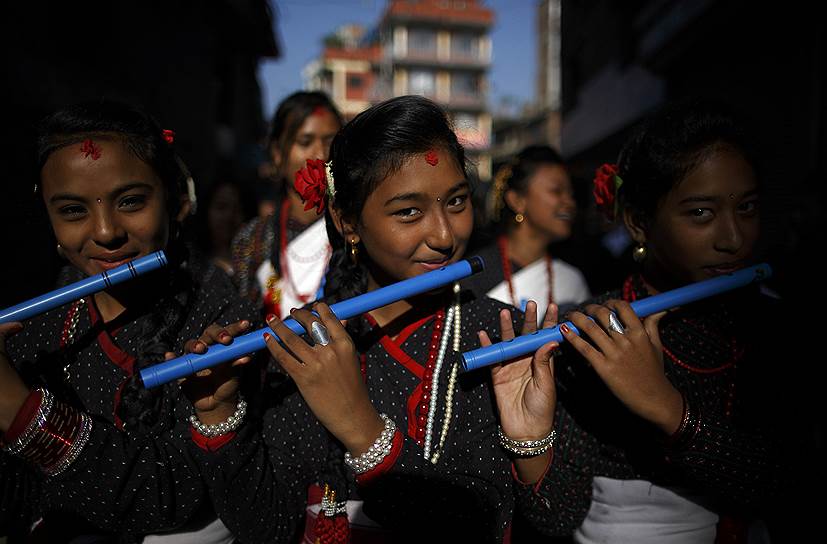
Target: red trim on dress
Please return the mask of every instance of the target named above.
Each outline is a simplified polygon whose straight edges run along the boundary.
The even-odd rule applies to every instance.
[[[211,438],[203,435],[197,431],[194,427],[190,427],[191,438],[196,445],[205,451],[210,452],[215,452],[232,440],[237,435],[234,431]]]
[[[97,341],[103,352],[111,362],[120,368],[130,377],[133,375],[136,361],[135,357],[125,351],[116,345],[112,336],[117,331],[121,329],[120,326],[112,327],[110,331],[105,322],[104,324],[94,301],[94,297],[90,297],[91,301],[87,306],[89,310],[90,318],[93,328],[100,324],[100,331],[97,336]],[[120,404],[122,392],[127,380],[123,380],[116,391],[113,400],[113,418],[117,428],[123,430],[123,422],[118,414],[118,409]]]
[[[409,396],[406,403],[406,411],[408,423],[408,428],[407,432],[420,446],[424,445],[428,410],[429,410],[433,377],[433,371],[435,367],[445,320],[445,310],[438,310],[435,315],[423,318],[405,327],[395,340],[390,338],[386,333],[379,341],[389,355],[411,372],[422,381],[414,389]],[[434,317],[435,322],[430,342],[428,359],[424,365],[420,364],[401,349],[400,344],[405,340],[417,329],[425,324],[430,318]],[[377,321],[368,313],[365,317],[372,327],[378,327]]]

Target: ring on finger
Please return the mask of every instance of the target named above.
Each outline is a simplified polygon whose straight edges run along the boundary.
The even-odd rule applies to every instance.
[[[330,337],[327,329],[322,323],[318,321],[314,321],[310,328],[310,336],[313,340],[316,345],[327,346],[330,342]]]
[[[610,313],[608,319],[608,329],[621,334],[626,334],[623,326],[619,319],[618,319],[614,313]]]

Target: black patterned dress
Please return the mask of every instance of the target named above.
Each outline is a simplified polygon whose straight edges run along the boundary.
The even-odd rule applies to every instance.
[[[623,481],[643,480],[665,488],[682,490],[684,496],[721,516],[717,531],[742,532],[744,521],[767,513],[766,507],[780,490],[787,471],[783,464],[782,441],[797,441],[789,415],[791,395],[787,372],[775,372],[773,366],[784,360],[770,342],[765,342],[765,325],[778,311],[778,301],[758,293],[757,289],[747,288],[671,312],[659,323],[667,378],[684,395],[696,418],[687,433],[666,441],[662,433],[627,410],[574,350],[564,345],[555,361],[558,390],[558,406],[555,423],[558,435],[551,467],[541,485],[518,487],[518,503],[521,514],[540,532],[552,535],[571,535],[582,523],[592,505],[593,479],[599,476]],[[613,297],[633,300],[646,294],[639,276],[628,279],[624,289],[598,298],[597,303]]]
[[[390,417],[398,427],[390,453],[379,466],[357,477],[343,462],[344,449],[318,422],[290,381],[268,394],[275,404],[266,412],[261,435],[235,441],[214,456],[215,477],[209,479],[219,514],[243,542],[270,542],[288,538],[280,511],[286,502],[308,501],[303,543],[318,539],[318,502],[324,485],[337,492],[335,501],[342,509],[346,499],[352,542],[440,542],[508,542],[514,500],[511,462],[497,440],[497,415],[487,370],[455,374],[454,388],[450,388],[452,369],[459,364],[459,353],[479,346],[477,330],[498,330],[498,311],[508,306],[487,298],[475,299],[469,290],[461,292],[459,350],[452,354],[452,340],[440,371],[428,371],[431,354],[442,337],[434,332],[442,317],[439,313],[410,324],[391,339],[366,316],[347,324],[362,357],[363,374],[374,408]],[[430,434],[420,406],[435,390],[438,401]],[[424,456],[426,436],[431,436],[429,459]]]
[[[45,386],[57,399],[91,416],[91,435],[78,456],[64,472],[48,478],[4,452],[0,454],[3,499],[1,519],[10,534],[25,534],[31,523],[43,516],[57,521],[57,535],[68,542],[73,534],[117,533],[119,540],[139,540],[143,534],[175,530],[198,518],[215,519],[198,466],[188,447],[192,440],[188,418],[193,408],[175,383],[163,387],[161,419],[149,433],[125,428],[117,413],[123,385],[135,369],[137,356],[153,334],[152,303],[147,304],[143,310],[104,324],[92,296],[82,302],[66,305],[24,322],[24,330],[8,341],[8,354],[30,387]],[[228,277],[213,265],[202,264],[194,274],[186,265],[175,271],[189,289],[174,296],[184,304],[185,314],[170,350],[180,353],[186,340],[197,338],[210,323],[225,325],[242,319],[255,320],[253,306],[239,298]],[[61,276],[63,285],[83,278],[79,271],[67,268]],[[147,290],[148,302],[154,298]]]

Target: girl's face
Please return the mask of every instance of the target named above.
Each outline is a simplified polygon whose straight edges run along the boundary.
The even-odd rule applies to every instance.
[[[645,235],[648,253],[644,266],[646,272],[656,278],[670,278],[672,283],[678,285],[707,279],[748,266],[759,234],[759,208],[756,177],[752,167],[740,153],[729,147],[722,146],[714,151],[667,194],[659,205],[652,222]]]
[[[538,167],[534,174],[528,182],[525,193],[517,197],[518,205],[525,217],[526,223],[539,233],[553,241],[565,239],[571,235],[572,223],[576,214],[576,203],[574,199],[571,181],[565,169],[559,165],[544,164]]]
[[[371,260],[371,280],[374,286],[409,278],[457,261],[462,258],[473,228],[473,214],[470,196],[470,185],[453,157],[444,151],[438,149],[436,165],[426,160],[426,154],[414,155],[396,172],[382,181],[365,202],[356,232]],[[346,235],[346,242],[352,238]]]
[[[300,126],[290,147],[286,162],[282,163],[281,156],[274,157],[276,164],[283,164],[282,174],[289,181],[288,186],[292,188],[292,182],[295,172],[306,166],[307,159],[320,159],[327,162],[331,143],[340,126],[336,117],[328,109],[320,107],[308,116]],[[278,154],[278,150],[273,152]]]
[[[89,147],[88,142],[69,145],[51,154],[41,172],[43,195],[52,227],[63,254],[73,265],[88,275],[98,274],[136,258],[164,248],[168,242],[170,220],[164,185],[150,166],[131,153],[120,138],[107,139],[95,138]]]

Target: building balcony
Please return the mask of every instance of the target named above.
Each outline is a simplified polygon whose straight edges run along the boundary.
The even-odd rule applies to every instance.
[[[425,67],[438,67],[446,69],[450,69],[477,70],[484,71],[489,69],[491,64],[490,59],[484,58],[480,55],[474,55],[452,54],[447,57],[439,57],[436,51],[409,51],[407,53],[401,54],[397,53],[392,56],[392,63],[402,66]]]

